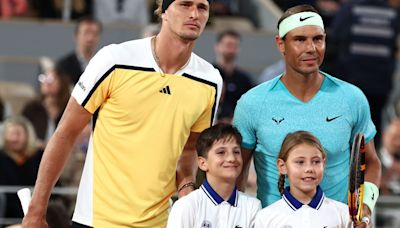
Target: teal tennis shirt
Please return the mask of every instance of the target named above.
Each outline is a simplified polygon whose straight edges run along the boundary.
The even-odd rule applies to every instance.
[[[257,174],[257,196],[265,207],[282,198],[278,191],[278,172],[276,162],[284,137],[289,133],[301,130],[309,131],[320,140],[327,154],[327,161],[323,179],[320,185],[328,198],[347,203],[348,176],[350,152],[352,141],[355,135],[360,132],[364,133],[367,143],[376,135],[376,130],[371,118],[367,99],[360,89],[353,85],[321,72],[325,76],[320,89],[314,97],[308,102],[303,102],[290,93],[281,81],[279,76],[269,81],[263,83],[244,94],[238,102],[235,110],[233,122],[242,135],[243,139],[242,147],[253,151],[255,167]]]

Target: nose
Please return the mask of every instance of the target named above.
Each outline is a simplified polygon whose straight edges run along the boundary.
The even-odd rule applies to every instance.
[[[314,172],[314,168],[313,168],[312,164],[307,164],[305,167],[305,172],[308,173],[313,173]]]
[[[191,10],[190,16],[193,20],[194,19],[198,18],[199,13],[197,7],[193,6]]]
[[[316,46],[312,40],[310,41],[311,40],[307,41],[306,47],[306,51],[309,52],[315,52],[316,48]]]
[[[231,152],[227,153],[227,155],[226,160],[230,162],[232,162],[236,161],[236,158],[234,152]]]

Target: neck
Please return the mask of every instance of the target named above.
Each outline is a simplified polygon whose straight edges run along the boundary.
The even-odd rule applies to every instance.
[[[89,61],[93,56],[94,52],[88,49],[80,48],[78,48],[77,51],[79,54],[80,55],[87,61]]]
[[[290,187],[290,192],[297,200],[305,205],[309,204],[315,195],[317,190],[315,188],[313,191],[307,192],[300,191],[299,189]]]
[[[173,74],[185,67],[189,60],[194,47],[195,41],[190,41],[182,40],[181,38],[173,37],[170,34],[161,33],[153,38],[152,46],[157,63],[163,72],[169,74]]]
[[[286,72],[281,79],[284,84],[291,93],[296,97],[304,102],[307,102],[313,98],[319,90],[323,81],[324,77],[318,72],[314,72],[307,75],[301,74],[297,72],[292,72],[286,68]]]
[[[214,178],[210,176],[207,176],[207,180],[210,185],[214,190],[214,191],[218,193],[218,195],[222,197],[226,202],[232,194],[233,191],[235,187],[236,182],[234,181],[227,181]]]
[[[226,72],[229,76],[230,75],[233,73],[235,67],[235,63],[233,62],[226,61],[222,58],[217,58],[217,62],[218,66],[222,68],[222,70]]]

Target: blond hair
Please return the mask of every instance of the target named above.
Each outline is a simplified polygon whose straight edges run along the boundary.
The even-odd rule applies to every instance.
[[[13,157],[12,152],[10,151],[6,148],[5,139],[5,133],[10,126],[15,125],[21,126],[25,131],[26,132],[27,140],[25,148],[25,156],[31,156],[36,152],[39,147],[38,141],[33,127],[30,121],[24,117],[20,116],[15,116],[7,118],[4,122],[3,129],[3,134],[1,138],[0,139],[0,145],[4,150],[5,153],[12,157]]]

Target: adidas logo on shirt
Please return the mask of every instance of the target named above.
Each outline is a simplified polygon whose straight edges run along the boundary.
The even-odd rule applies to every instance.
[[[167,84],[167,86],[163,88],[158,92],[165,94],[171,95],[171,92],[169,87]]]

